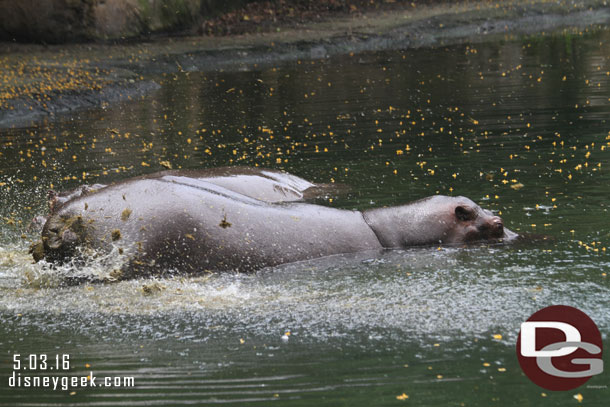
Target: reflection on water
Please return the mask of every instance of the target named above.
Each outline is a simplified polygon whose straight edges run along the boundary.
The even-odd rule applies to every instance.
[[[521,374],[513,350],[519,324],[538,309],[551,304],[575,305],[597,322],[607,347],[610,328],[607,213],[609,146],[609,31],[583,37],[568,35],[511,42],[347,56],[323,61],[303,61],[261,71],[177,74],[155,78],[163,84],[159,92],[141,100],[64,118],[58,122],[0,132],[0,219],[0,344],[6,356],[0,360],[0,405],[162,405],[283,402],[293,405],[379,405],[401,403],[396,397],[405,393],[417,405],[477,404],[521,405],[525,404],[574,405],[573,393],[542,394]],[[68,189],[81,183],[107,182],[162,169],[211,167],[223,165],[257,165],[284,169],[313,181],[347,183],[351,194],[323,203],[348,208],[397,204],[431,194],[464,195],[501,214],[510,229],[553,235],[554,243],[464,248],[429,248],[331,257],[264,270],[252,275],[227,274],[63,287],[54,269],[31,261],[26,249],[34,234],[25,230],[31,217],[45,211],[47,189]],[[129,375],[136,378],[136,388],[60,391],[11,389],[5,386],[14,353],[69,353],[74,363],[70,374]],[[592,406],[607,399],[607,389],[577,389]],[[588,383],[602,385],[606,376],[597,376]],[[87,273],[107,272],[90,265]]]

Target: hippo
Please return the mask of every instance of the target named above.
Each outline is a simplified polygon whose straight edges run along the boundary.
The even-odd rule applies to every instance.
[[[103,184],[96,184],[90,185],[84,184],[72,190],[59,192],[59,193],[54,190],[49,190],[47,194],[47,201],[50,213],[53,213],[59,207],[70,200],[71,200],[98,190],[107,186]]]
[[[205,180],[173,175],[157,177],[139,177],[114,184],[66,202],[51,215],[43,227],[41,242],[33,250],[35,260],[45,259],[50,262],[61,262],[85,255],[116,252],[124,258],[124,264],[113,277],[119,279],[174,273],[190,273],[231,270],[245,272],[287,263],[344,253],[432,245],[460,245],[476,242],[504,242],[514,240],[518,235],[504,227],[502,220],[467,198],[436,195],[403,205],[361,211],[340,209],[302,202],[269,202],[246,195]]]
[[[315,184],[294,175],[281,171],[271,169],[240,166],[242,167],[221,167],[209,169],[189,170],[168,170],[134,177],[133,180],[140,179],[158,179],[166,177],[181,177],[185,183],[188,179],[197,180],[203,180],[216,185],[221,186],[237,193],[268,202],[287,202],[303,200],[311,200],[325,196],[345,193],[347,188],[343,185],[337,184]],[[59,192],[48,190],[48,204],[49,214],[53,213],[66,202],[102,189],[108,185],[96,183],[92,185],[83,185],[71,190]],[[40,232],[49,215],[36,215],[32,220],[27,229],[31,232]]]

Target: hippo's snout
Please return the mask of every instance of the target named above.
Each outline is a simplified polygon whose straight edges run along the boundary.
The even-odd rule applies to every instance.
[[[492,233],[494,236],[501,237],[504,235],[504,227],[502,219],[496,216],[495,215],[492,219]]]
[[[492,216],[485,218],[480,218],[480,223],[476,226],[477,232],[472,234],[470,240],[478,240],[499,239],[504,238],[505,230],[503,222],[501,218],[497,216]]]
[[[496,239],[501,239],[501,241],[506,242],[512,241],[519,237],[519,235],[505,227],[501,218],[495,215],[490,222],[491,226],[489,230],[489,238]]]

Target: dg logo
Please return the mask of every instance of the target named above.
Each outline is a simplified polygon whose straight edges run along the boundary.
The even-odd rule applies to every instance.
[[[592,377],[603,372],[602,347],[602,340],[601,335],[595,323],[583,312],[571,306],[556,305],[545,308],[535,313],[525,322],[521,324],[521,328],[517,342],[517,356],[522,369],[529,379],[539,386],[549,390],[561,391],[573,389],[582,385]]]

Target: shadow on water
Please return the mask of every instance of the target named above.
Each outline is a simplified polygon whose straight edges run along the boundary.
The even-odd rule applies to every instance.
[[[163,86],[157,93],[137,101],[63,118],[55,123],[1,131],[0,214],[0,344],[6,356],[0,360],[0,405],[105,405],[269,404],[270,400],[292,405],[386,405],[400,403],[403,393],[419,405],[473,404],[478,405],[574,405],[573,392],[545,394],[526,379],[516,361],[514,347],[520,323],[541,307],[553,304],[574,305],[594,318],[608,347],[610,325],[607,245],[608,146],[608,31],[583,36],[555,37],[412,51],[363,54],[320,61],[303,61],[260,71],[232,73],[187,73],[157,77]],[[344,255],[292,264],[247,275],[227,273],[66,287],[60,284],[57,271],[31,261],[26,249],[33,236],[25,230],[31,217],[45,211],[47,189],[68,189],[83,183],[105,183],[166,168],[214,167],[224,165],[257,165],[284,169],[315,182],[335,182],[349,186],[348,196],[323,199],[321,203],[349,209],[393,205],[436,193],[465,196],[503,216],[506,226],[532,238],[514,245],[428,248]],[[62,390],[10,388],[7,384],[14,354],[70,355],[70,375],[133,376],[137,386]],[[584,387],[577,390],[590,405],[602,405],[608,390]],[[92,263],[86,273],[108,273]],[[590,380],[592,386],[604,384],[604,375]]]

